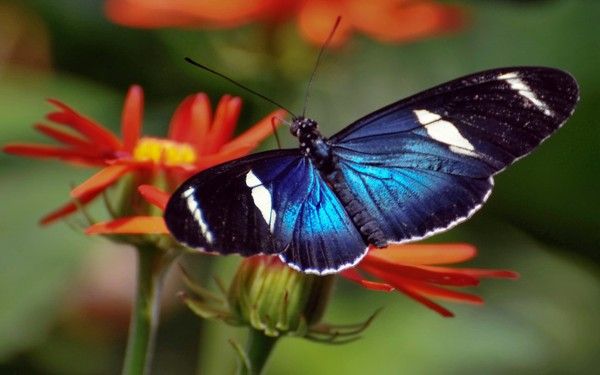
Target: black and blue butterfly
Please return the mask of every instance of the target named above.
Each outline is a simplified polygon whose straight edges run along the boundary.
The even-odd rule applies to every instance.
[[[316,121],[302,117],[293,118],[289,129],[300,141],[300,148],[263,152],[222,164],[191,177],[174,192],[165,211],[165,223],[175,238],[187,246],[221,254],[238,253],[245,256],[260,254],[277,254],[283,262],[302,272],[320,274],[334,273],[357,264],[366,253],[369,246],[384,247],[388,244],[414,241],[448,229],[467,219],[482,206],[491,193],[494,175],[531,151],[564,124],[573,112],[578,99],[578,85],[571,75],[559,70],[541,67],[513,67],[484,71],[448,82],[382,108],[358,120],[330,138],[321,136]]]

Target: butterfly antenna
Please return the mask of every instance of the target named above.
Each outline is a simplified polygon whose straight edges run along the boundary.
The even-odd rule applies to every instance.
[[[297,117],[289,109],[260,93],[236,81],[229,77],[206,66],[188,57],[185,57],[185,61],[197,67],[207,71],[216,75],[249,92],[288,112],[293,118]]]
[[[277,126],[275,122],[277,120],[283,122],[282,120],[276,117],[271,117],[271,124],[274,137],[275,136],[278,148],[279,149],[281,149],[281,145],[278,133],[277,132]]]
[[[325,50],[326,50],[330,43],[332,39],[335,32],[339,25],[341,20],[341,16],[338,16],[333,27],[324,43],[322,45],[318,54],[315,65],[308,83],[305,95],[304,106],[302,113],[302,117],[305,117],[312,84],[316,75],[318,67]]]

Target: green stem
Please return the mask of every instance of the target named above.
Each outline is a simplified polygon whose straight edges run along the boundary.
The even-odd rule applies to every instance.
[[[238,375],[259,375],[261,374],[268,359],[279,337],[273,337],[267,336],[261,331],[250,328],[249,331],[247,340],[246,351],[249,361],[250,367],[249,369],[243,365],[238,368]]]
[[[163,277],[171,263],[164,251],[151,246],[141,246],[136,249],[138,261],[137,282],[136,296],[130,323],[128,341],[123,370],[123,375],[135,375],[148,374],[153,351],[156,329],[158,325],[160,304],[160,295]]]

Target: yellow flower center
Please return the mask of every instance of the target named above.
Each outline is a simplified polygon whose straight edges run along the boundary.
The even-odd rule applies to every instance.
[[[187,164],[193,164],[197,159],[197,155],[194,149],[189,144],[181,143],[163,139],[151,138],[141,138],[138,142],[133,152],[133,158],[138,161],[146,162],[150,161],[158,164],[162,164],[168,166],[175,166]]]

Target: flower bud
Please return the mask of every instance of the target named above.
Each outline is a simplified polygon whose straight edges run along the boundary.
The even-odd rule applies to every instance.
[[[283,264],[277,257],[269,256],[256,256],[244,259],[232,281],[228,294],[228,300],[232,315],[236,316],[241,323],[245,323],[269,336],[276,336],[286,333],[296,333],[303,336],[307,329],[321,319],[330,296],[334,276],[320,276],[300,273]]]

